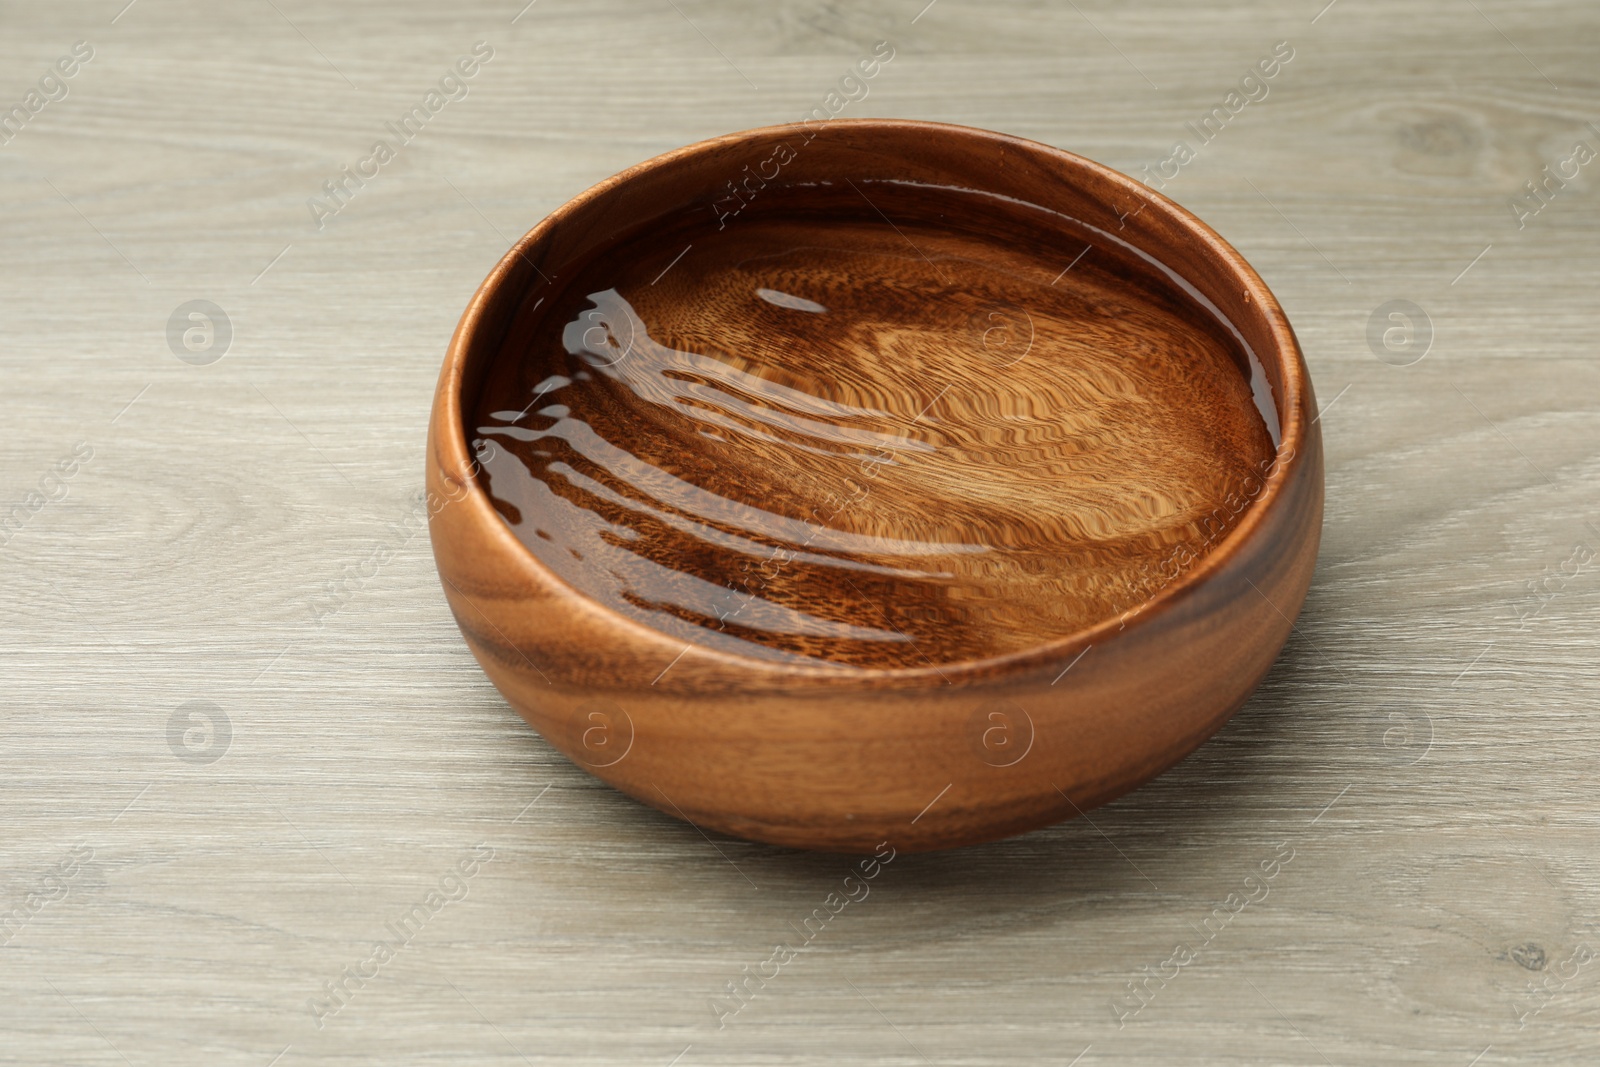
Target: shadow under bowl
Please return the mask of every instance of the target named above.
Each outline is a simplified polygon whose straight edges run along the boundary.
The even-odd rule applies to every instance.
[[[1323,514],[1322,452],[1310,380],[1288,319],[1253,268],[1205,224],[1150,188],[1079,156],[1030,141],[965,127],[895,120],[836,121],[736,133],[671,152],[603,181],[542,220],[497,265],[468,306],[448,350],[431,415],[427,475],[431,538],[446,597],[474,656],[511,705],[562,753],[627,794],[702,827],[780,845],[851,852],[935,849],[985,841],[1046,825],[1100,805],[1167,769],[1215,732],[1253,692],[1282,648],[1311,582]]]

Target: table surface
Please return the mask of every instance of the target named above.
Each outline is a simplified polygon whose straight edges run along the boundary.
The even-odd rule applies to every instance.
[[[0,441],[3,678],[0,1062],[24,1064],[1043,1064],[1476,1064],[1593,1062],[1600,1044],[1596,618],[1600,603],[1600,364],[1595,361],[1600,8],[1576,0],[1182,4],[1113,2],[570,0],[314,4],[304,0],[0,3],[0,107],[26,109],[0,154],[4,437]],[[935,119],[995,128],[1074,150],[1128,172],[1157,167],[1281,40],[1294,56],[1163,188],[1235,243],[1274,288],[1297,328],[1323,405],[1328,509],[1319,569],[1297,631],[1259,692],[1215,738],[1162,778],[1085,818],[982,848],[900,858],[723,1028],[711,1003],[794,932],[844,874],[847,860],[710,837],[619,795],[564,760],[508,708],[471,658],[448,612],[415,510],[426,416],[442,350],[469,294],[516,235],[591,183],[659,152],[729,130],[799,119],[883,38],[896,56],[844,115]],[[482,40],[494,54],[395,159],[320,221],[308,204]],[[320,619],[314,604],[383,545],[393,557]],[[214,303],[212,338],[168,336],[194,299]],[[377,950],[413,914],[429,916],[408,942]],[[1409,339],[1384,304],[1411,301]]]

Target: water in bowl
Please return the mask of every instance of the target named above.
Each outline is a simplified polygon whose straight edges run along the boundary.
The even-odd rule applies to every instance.
[[[722,225],[704,209],[665,219],[586,262],[558,272],[490,365],[467,431],[485,456],[482,479],[499,514],[548,569],[597,602],[685,641],[748,656],[870,669],[922,668],[1018,652],[1134,610],[1213,549],[1246,513],[1273,461],[1278,425],[1265,375],[1237,332],[1169,270],[1108,234],[1050,212],[961,190],[875,182],[788,187]]]

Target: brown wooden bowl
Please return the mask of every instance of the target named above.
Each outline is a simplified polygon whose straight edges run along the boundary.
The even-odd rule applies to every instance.
[[[429,430],[430,531],[445,594],[471,650],[502,694],[553,746],[621,791],[698,826],[780,845],[850,852],[938,849],[993,839],[1054,823],[1109,801],[1170,767],[1217,730],[1261,682],[1287,638],[1311,581],[1323,510],[1322,452],[1311,385],[1294,333],[1273,295],[1241,255],[1186,210],[1128,177],[1064,150],[991,132],[919,121],[836,121],[735,133],[659,156],[587,190],[534,227],[494,269],[466,309],[443,364]],[[720,585],[751,613],[694,600]]]

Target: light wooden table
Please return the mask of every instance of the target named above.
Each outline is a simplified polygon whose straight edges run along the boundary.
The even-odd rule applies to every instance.
[[[1508,200],[1583,143],[1600,151],[1600,9],[1579,0],[1188,4],[1112,2],[571,0],[314,4],[304,0],[0,3],[0,108],[17,105],[80,39],[94,51],[0,150],[0,405],[3,847],[0,906],[18,911],[0,935],[0,1062],[22,1064],[1070,1064],[1593,1064],[1600,1047],[1600,816],[1594,781],[1600,750],[1600,483],[1597,163],[1582,165],[1521,228]],[[822,903],[846,861],[707,837],[603,787],[550,749],[496,695],[458,638],[413,514],[429,399],[444,346],[467,296],[512,239],[583,187],[645,157],[719,132],[799,118],[880,38],[897,56],[847,113],[951,120],[1039,138],[1131,172],[1156,163],[1282,39],[1295,57],[1166,187],[1249,256],[1289,309],[1324,403],[1329,506],[1320,569],[1296,635],[1258,694],[1226,729],[1173,772],[1088,818],[984,848],[900,859],[722,1030],[709,1005]],[[482,40],[494,57],[319,231],[307,203]],[[168,344],[168,317],[194,299],[220,306],[233,334],[220,361]],[[1413,345],[1409,367],[1379,360],[1368,342],[1369,318],[1392,299],[1422,308]],[[319,622],[312,604],[382,543],[397,554]],[[1216,913],[1252,872],[1288,850],[1261,899]],[[424,916],[392,960],[373,953],[408,915]],[[347,1003],[321,1020],[310,1006],[340,980]]]

